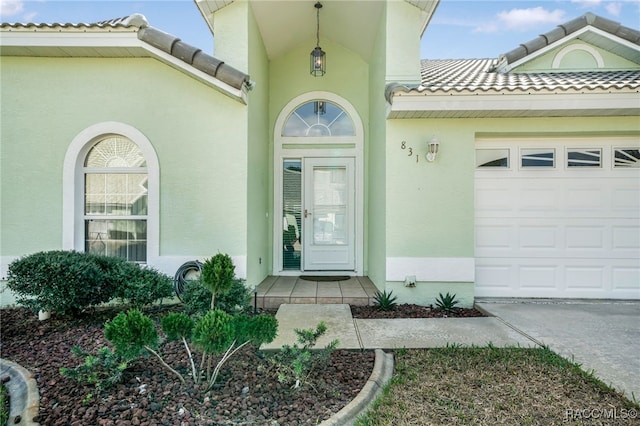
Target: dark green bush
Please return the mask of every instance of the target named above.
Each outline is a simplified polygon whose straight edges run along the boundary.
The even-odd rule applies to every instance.
[[[235,278],[235,267],[229,255],[222,253],[218,253],[211,258],[206,260],[202,266],[201,277],[201,284],[210,291],[212,295],[211,300],[210,309],[215,309],[215,298],[220,294],[226,293],[232,285]]]
[[[173,292],[173,283],[170,277],[152,268],[146,267],[142,267],[136,264],[128,263],[128,272],[122,280],[123,281],[117,288],[115,296],[121,299],[122,303],[127,303],[136,308],[141,308],[154,302],[159,299],[172,296]]]
[[[107,347],[103,347],[98,350],[97,355],[90,354],[77,346],[72,348],[73,355],[84,360],[73,369],[64,367],[60,368],[60,373],[65,377],[71,378],[83,383],[96,386],[99,391],[109,388],[122,381],[124,370],[128,367],[128,363],[119,355],[113,352]]]
[[[8,268],[8,279],[7,286],[17,295],[16,299],[18,303],[35,311],[40,310],[77,314],[84,308],[109,301],[124,278],[123,271],[128,268],[126,261],[118,258],[110,258],[72,251],[46,251],[26,256],[11,262]]]
[[[120,356],[125,360],[131,360],[136,358],[143,354],[149,348],[154,349],[158,347],[159,338],[152,319],[146,316],[139,309],[132,309],[128,311],[119,313],[113,320],[109,321],[105,324],[105,338],[111,342],[115,349],[115,353]]]
[[[251,300],[251,293],[245,286],[243,281],[238,279],[234,279],[229,290],[225,293],[218,294],[215,299],[215,308],[223,311],[231,315],[248,312],[252,309]],[[200,280],[192,280],[186,282],[181,298],[184,304],[185,312],[190,315],[204,315],[210,310],[211,292],[203,286]]]

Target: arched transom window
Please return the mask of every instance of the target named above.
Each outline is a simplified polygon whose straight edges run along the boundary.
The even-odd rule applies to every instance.
[[[116,135],[103,138],[93,145],[84,160],[84,211],[85,251],[93,253],[124,258],[130,261],[145,263],[147,259],[148,178],[146,161],[139,147],[126,137]]]
[[[305,103],[295,109],[286,120],[282,132],[282,136],[287,137],[324,137],[355,136],[355,127],[352,118],[341,107],[334,103],[326,100],[317,99]]]

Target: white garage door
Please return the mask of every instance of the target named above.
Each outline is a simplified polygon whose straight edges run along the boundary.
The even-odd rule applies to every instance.
[[[640,141],[636,138],[601,138],[597,139],[560,139],[478,140],[476,145],[475,214],[476,297],[600,298],[619,299],[640,299]]]

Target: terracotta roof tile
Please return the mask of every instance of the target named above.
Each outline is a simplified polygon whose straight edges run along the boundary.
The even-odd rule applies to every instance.
[[[412,89],[421,92],[484,92],[493,91],[550,92],[574,90],[640,89],[640,70],[589,71],[523,73],[500,73],[494,70],[497,60],[493,59],[461,59],[459,60],[422,60],[422,85]]]
[[[202,50],[183,42],[177,37],[150,26],[144,16],[140,14],[134,14],[129,16],[93,23],[0,23],[0,29],[9,31],[14,30],[41,30],[45,31],[52,30],[80,31],[91,30],[101,31],[108,30],[136,31],[138,39],[150,45],[167,53],[209,75],[239,90],[244,86],[251,88],[251,83],[248,75],[203,52]]]

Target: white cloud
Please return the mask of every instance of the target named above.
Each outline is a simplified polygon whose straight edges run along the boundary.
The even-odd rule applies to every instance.
[[[551,24],[558,24],[565,21],[565,11],[558,9],[549,11],[540,6],[535,8],[519,9],[515,9],[499,12],[497,16],[503,28],[507,30],[527,31],[540,26],[548,26]]]
[[[24,0],[0,0],[0,17],[7,17],[16,15],[20,13],[24,10]]]
[[[622,3],[616,2],[611,2],[606,4],[605,8],[608,13],[613,16],[620,16],[620,15],[622,8]]]
[[[599,6],[602,2],[602,0],[571,0],[571,2],[579,5],[579,7],[584,8],[594,8]]]

